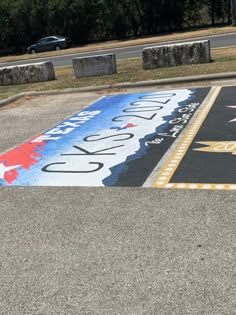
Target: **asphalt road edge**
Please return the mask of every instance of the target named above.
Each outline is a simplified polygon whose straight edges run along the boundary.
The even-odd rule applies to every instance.
[[[61,90],[40,91],[36,91],[22,92],[17,94],[13,96],[0,101],[0,107],[6,105],[10,104],[10,103],[15,101],[22,97],[29,96],[52,95],[64,94],[77,93],[96,92],[104,90],[115,89],[133,88],[138,87],[143,88],[141,87],[155,86],[159,86],[172,84],[187,83],[199,82],[209,80],[213,80],[236,79],[236,72],[228,72],[224,73],[220,73],[203,75],[181,77],[164,79],[144,81],[132,82],[127,82],[108,85],[94,86],[85,87],[79,88],[72,88]]]

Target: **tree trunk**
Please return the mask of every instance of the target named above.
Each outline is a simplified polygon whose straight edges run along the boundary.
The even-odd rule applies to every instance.
[[[211,14],[212,26],[216,25],[215,24],[215,9],[214,0],[211,0]]]
[[[236,0],[231,0],[231,10],[232,22],[232,26],[236,26]]]

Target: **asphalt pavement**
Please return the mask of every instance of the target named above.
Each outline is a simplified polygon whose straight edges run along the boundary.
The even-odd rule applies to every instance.
[[[1,187],[0,224],[1,253],[0,276],[0,314],[115,314],[127,315],[176,314],[210,314],[219,315],[236,313],[235,296],[235,245],[236,199],[234,191],[171,189],[116,187],[62,187]],[[36,96],[0,108],[0,152],[3,153],[59,123],[101,98],[107,91],[97,92]],[[138,91],[154,91],[167,87],[139,87]],[[133,89],[120,92],[137,91]]]

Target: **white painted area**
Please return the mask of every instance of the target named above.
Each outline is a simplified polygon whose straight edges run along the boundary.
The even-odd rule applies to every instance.
[[[136,125],[137,126],[127,129],[115,133],[124,139],[124,133],[131,133],[135,136],[133,138],[125,141],[114,141],[114,138],[109,138],[99,142],[84,142],[80,144],[82,148],[90,152],[94,152],[108,148],[117,147],[101,153],[113,153],[114,155],[81,155],[59,156],[51,159],[46,163],[66,163],[64,164],[53,165],[49,168],[54,171],[59,169],[64,172],[75,171],[86,171],[98,169],[98,164],[90,164],[93,163],[101,163],[104,165],[100,170],[90,173],[40,173],[40,177],[36,185],[61,186],[104,186],[102,181],[111,175],[111,168],[125,162],[128,157],[136,154],[140,148],[140,139],[144,138],[145,136],[156,132],[156,128],[167,122],[163,117],[170,115],[178,108],[178,103],[185,101],[189,98],[192,93],[190,90],[174,90],[170,93],[176,93],[167,104],[162,104],[163,108],[158,111],[156,116],[151,120],[146,120],[134,117],[123,118],[123,122],[117,122],[118,126],[129,123]],[[100,135],[103,137],[114,135],[114,130],[107,129],[103,130],[101,129]],[[66,152],[61,152],[64,154],[77,154],[82,152],[72,147]],[[154,101],[156,93],[156,100],[161,100],[158,92],[150,94]],[[148,112],[144,114],[149,117],[154,113],[152,112]],[[92,131],[88,130],[88,136]],[[143,106],[145,106],[145,102],[143,99]],[[162,93],[165,94],[169,92],[167,91]],[[114,126],[114,122],[110,124]],[[141,113],[140,115],[145,115]]]

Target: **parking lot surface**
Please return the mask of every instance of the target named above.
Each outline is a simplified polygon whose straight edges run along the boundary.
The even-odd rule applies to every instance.
[[[235,314],[235,222],[236,216],[234,187],[235,183],[234,161],[235,155],[234,120],[236,116],[236,87],[206,87],[135,90],[107,95],[93,93],[73,94],[36,97],[11,106],[0,108],[0,121],[1,182],[0,229],[1,248],[0,295],[0,314],[188,314]],[[66,162],[58,159],[63,154],[86,154],[72,145],[88,150],[86,156],[104,159],[102,154],[119,152],[113,150],[99,151],[112,146],[121,151],[122,158],[121,167],[115,170],[115,177],[111,179],[115,166],[108,167],[110,179],[94,177],[99,184],[93,184],[92,177],[86,176],[87,184],[74,185],[59,173],[49,179],[57,181],[47,185],[47,180],[38,185],[38,172],[31,177],[24,175],[32,169],[19,166],[17,177],[22,176],[23,184],[12,181],[14,166],[20,165],[16,160],[11,165],[6,158],[7,154],[54,129],[54,134],[48,133],[50,137],[58,137],[58,125],[75,128],[62,122],[77,122],[76,117],[91,117],[88,133],[71,145],[66,139],[67,147],[60,152],[53,147],[48,151],[53,154],[39,170],[46,166],[46,170],[57,170],[66,164],[51,164]],[[106,111],[100,122],[91,121],[100,115],[89,115],[93,112],[106,109],[111,99],[116,110],[126,111],[122,113]],[[112,135],[108,147],[83,146],[78,142],[87,138],[89,145],[104,141],[92,141]],[[92,162],[107,164],[102,160],[86,160],[85,164],[75,164],[70,160],[70,169],[76,165],[77,171],[85,170]],[[132,145],[143,144],[143,150],[139,153],[135,147],[131,150],[127,142],[133,139],[137,140]],[[153,120],[164,118],[165,129],[159,130],[162,121],[153,128]],[[30,156],[37,161],[42,158],[44,151],[36,149],[38,155]],[[178,102],[167,101],[173,93],[180,97]],[[121,121],[126,114],[141,116],[146,118],[129,117],[129,121]],[[115,154],[107,156],[106,162],[113,163]],[[156,98],[161,94],[168,93],[168,99]],[[130,113],[133,108],[147,112]],[[145,104],[135,103],[139,101],[146,97]],[[157,147],[163,153],[156,157]],[[101,108],[86,108],[94,104]],[[105,130],[109,126],[109,134],[102,134]],[[150,166],[155,155],[156,162]],[[120,94],[125,95],[120,102]],[[49,143],[58,140],[45,140]],[[128,93],[132,99],[127,101]]]

